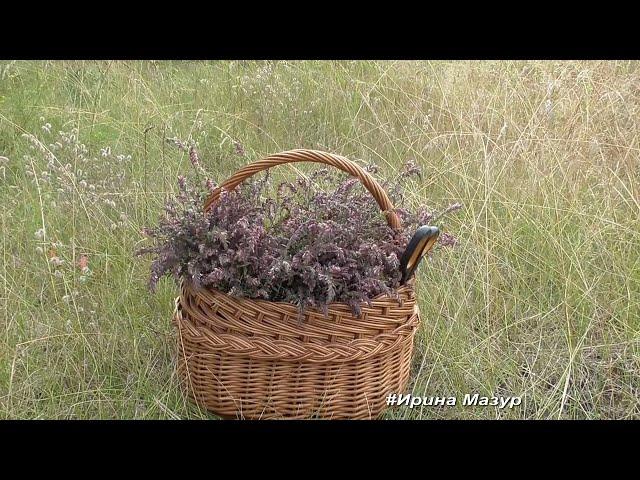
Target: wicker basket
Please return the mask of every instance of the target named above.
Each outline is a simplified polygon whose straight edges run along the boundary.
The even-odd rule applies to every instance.
[[[327,316],[316,310],[307,310],[301,323],[297,307],[289,303],[238,298],[210,289],[197,288],[184,279],[176,305],[174,320],[178,333],[178,374],[184,389],[197,404],[225,418],[335,418],[358,419],[377,418],[385,408],[387,394],[404,392],[409,377],[414,334],[420,320],[412,281],[397,290],[401,301],[382,295],[373,299],[371,306],[363,306],[360,318],[354,317],[345,303],[330,303]],[[279,164],[308,161],[324,163],[338,168],[358,178],[374,197],[393,228],[400,228],[400,223],[386,194],[375,180],[356,164],[340,156],[312,150],[294,150],[271,156],[244,167],[215,190],[204,204],[206,210],[219,198],[221,189],[230,190],[255,173]]]

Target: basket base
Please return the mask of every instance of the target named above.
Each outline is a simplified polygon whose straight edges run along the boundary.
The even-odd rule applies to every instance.
[[[248,361],[240,365],[236,357],[230,361],[226,355],[207,355],[202,358],[195,356],[178,361],[178,370],[183,389],[192,402],[202,408],[226,419],[376,419],[387,409],[386,398],[389,393],[403,393],[408,382],[412,349],[412,342],[408,341],[404,348],[389,353],[382,358],[371,359],[370,364],[359,362],[321,365],[300,363],[256,362]],[[394,376],[389,374],[391,368],[400,369]]]
[[[253,421],[258,420],[344,420],[375,420],[380,418],[386,410],[386,408],[380,409],[376,412],[371,411],[369,415],[357,416],[344,416],[340,415],[324,416],[319,413],[315,415],[308,415],[306,414],[282,416],[284,415],[274,415],[273,412],[261,414],[261,415],[249,412],[240,412],[230,413],[227,411],[218,411],[215,406],[209,407],[200,403],[193,396],[188,395],[189,400],[195,405],[218,417],[223,420],[249,420]]]

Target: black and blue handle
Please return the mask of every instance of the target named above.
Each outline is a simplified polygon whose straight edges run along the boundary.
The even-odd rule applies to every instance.
[[[425,254],[433,247],[437,240],[440,232],[437,227],[424,225],[419,228],[411,239],[407,247],[400,260],[400,267],[402,274],[401,284],[405,284],[411,277]]]

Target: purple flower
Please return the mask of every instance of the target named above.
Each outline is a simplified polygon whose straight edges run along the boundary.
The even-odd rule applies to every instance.
[[[240,142],[236,141],[234,141],[233,144],[235,150],[235,154],[239,156],[243,156],[245,155],[245,151],[243,146]]]
[[[444,247],[452,247],[456,245],[457,243],[457,239],[450,234],[448,233],[442,233],[439,235],[438,242],[439,244]]]
[[[458,211],[458,210],[462,209],[463,205],[459,202],[455,202],[447,207],[442,213],[441,216]]]
[[[189,147],[189,158],[192,164],[197,169],[201,168],[200,167],[200,163],[198,154],[194,146]]]
[[[401,177],[417,176],[421,179],[421,169],[414,160],[408,160],[404,165],[402,170]]]

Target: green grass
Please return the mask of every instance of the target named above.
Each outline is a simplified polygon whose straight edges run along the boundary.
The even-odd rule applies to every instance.
[[[397,408],[387,418],[640,418],[640,89],[638,62],[172,62],[0,62],[0,157],[0,221],[3,254],[0,263],[0,418],[212,418],[182,398],[174,372],[173,330],[170,321],[176,286],[166,279],[155,296],[146,291],[149,259],[134,258],[131,253],[142,244],[141,227],[154,222],[177,175],[191,169],[187,156],[164,142],[166,137],[195,138],[206,167],[218,181],[248,161],[278,151],[304,146],[377,162],[388,176],[405,160],[413,157],[425,171],[423,181],[409,186],[409,201],[438,208],[459,200],[466,207],[445,226],[460,238],[460,245],[421,267],[418,280],[422,322],[416,342],[411,392],[420,396],[522,395],[522,405],[501,412],[493,408],[441,407]],[[57,179],[71,191],[60,193],[41,178],[48,164],[21,134],[32,133],[47,147],[75,126],[92,159],[83,167],[95,182],[103,178],[116,207],[94,200],[72,180]],[[88,254],[93,273],[83,284],[76,264],[81,254]],[[46,261],[51,241],[65,264],[57,269]],[[248,157],[234,155],[233,140],[243,143]],[[109,145],[114,155],[102,157],[99,150]],[[116,162],[116,154],[132,155],[130,161]],[[34,232],[45,227],[47,237],[37,240]],[[59,154],[61,164],[76,161]],[[41,128],[46,122],[52,125],[50,135]],[[110,181],[120,171],[124,179]]]

